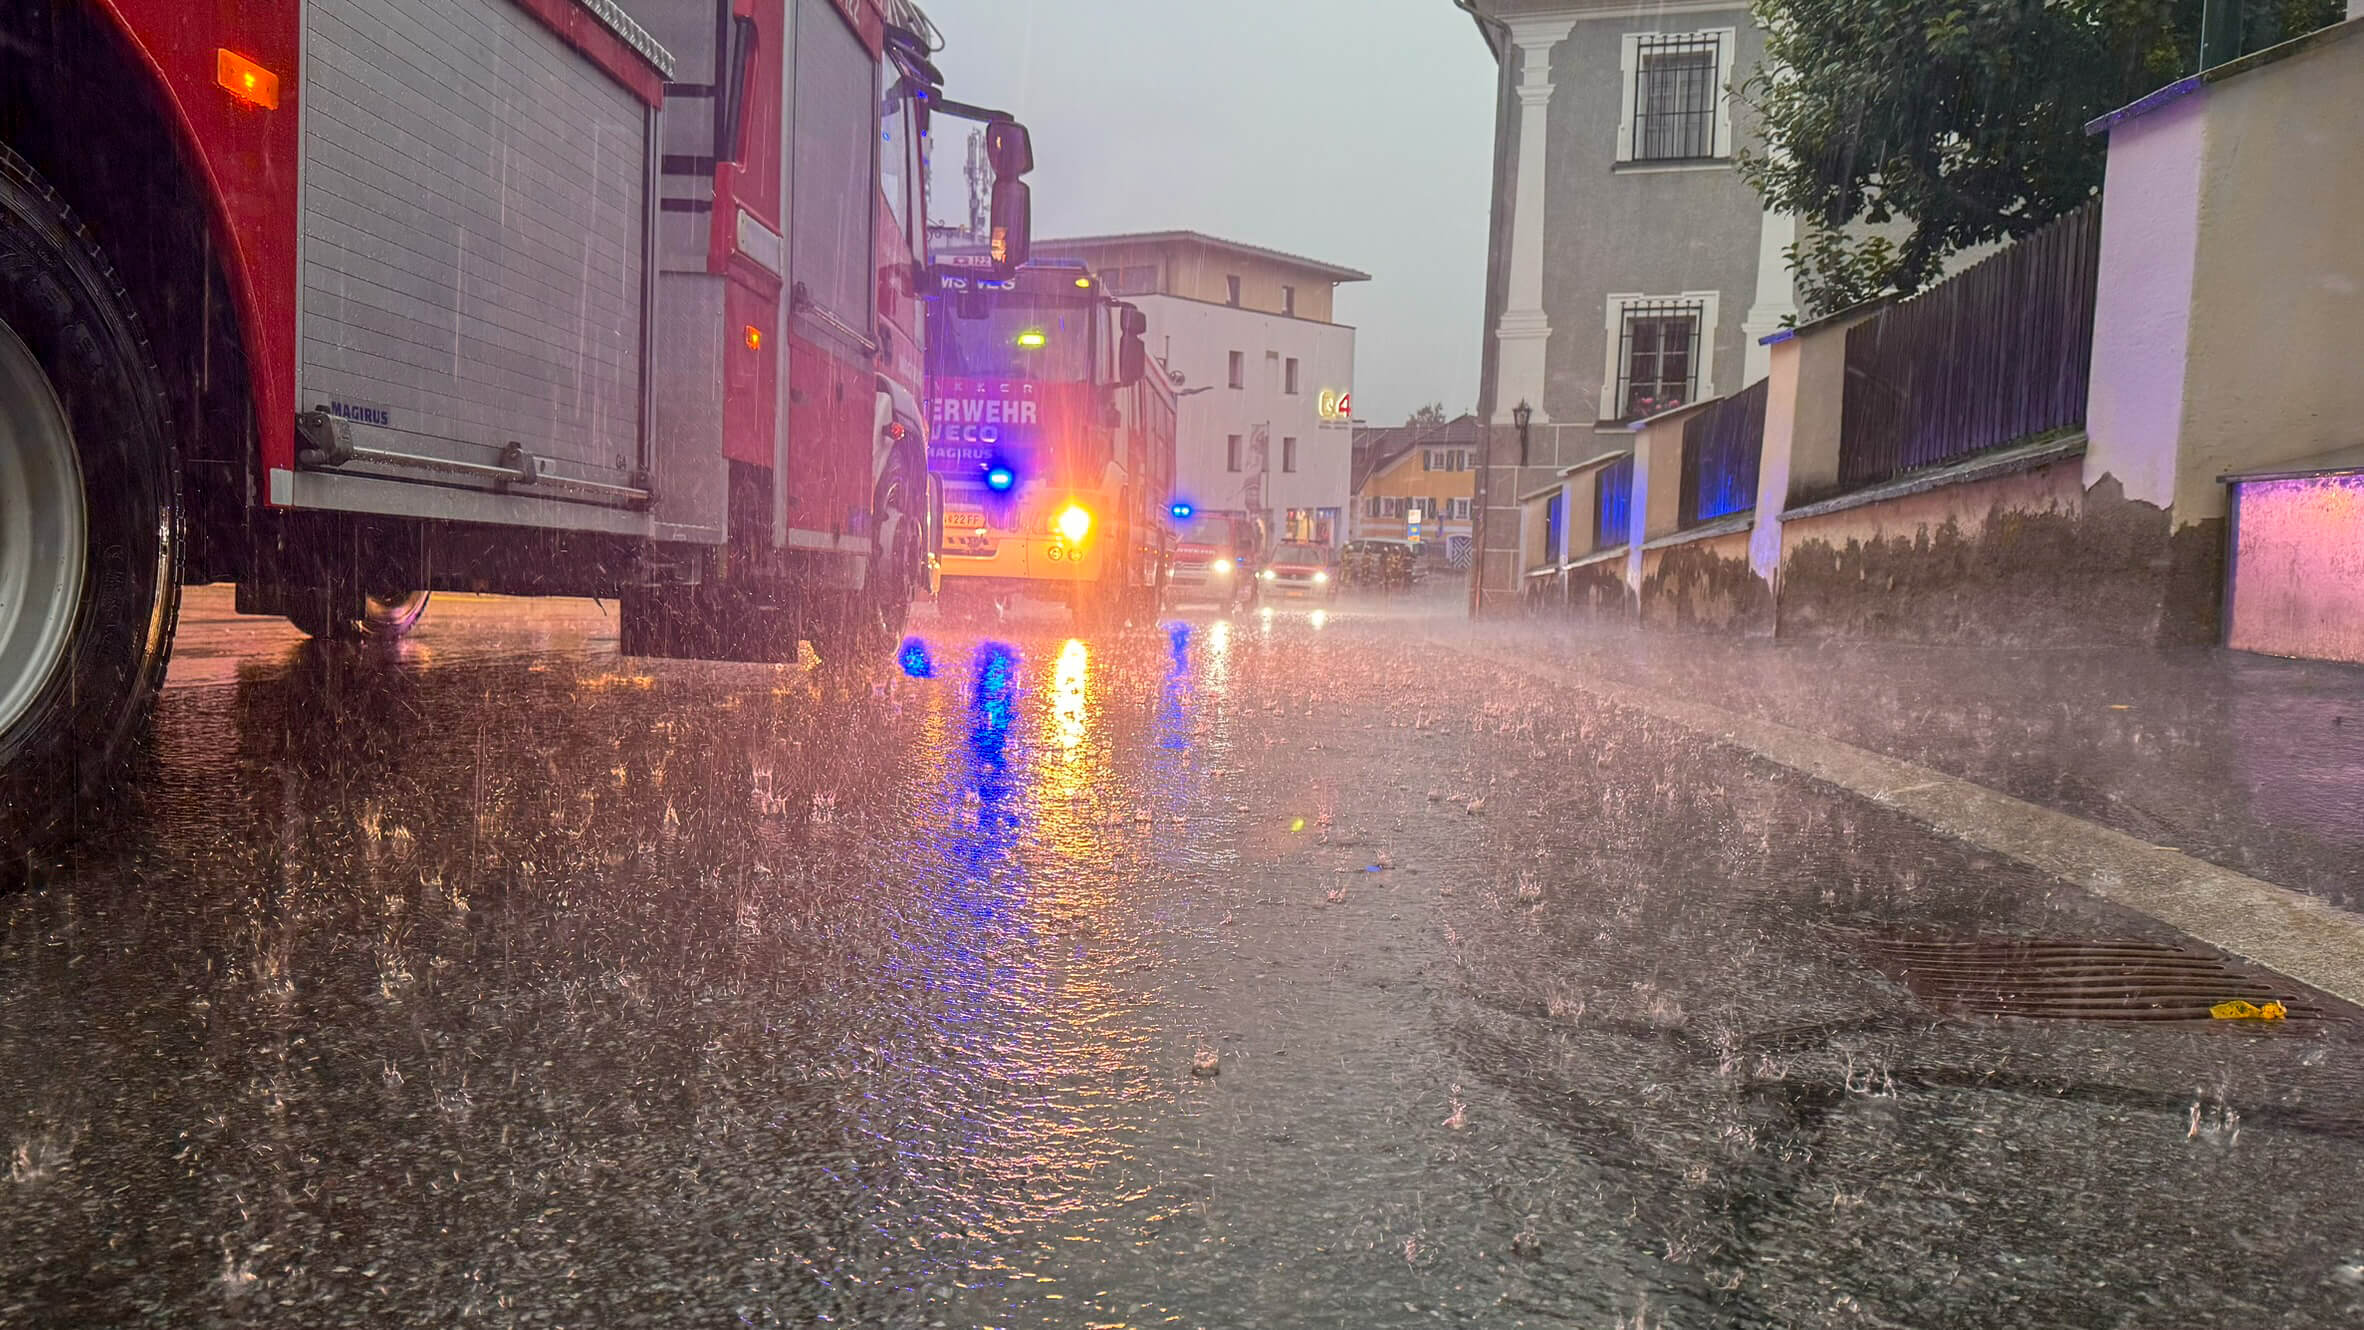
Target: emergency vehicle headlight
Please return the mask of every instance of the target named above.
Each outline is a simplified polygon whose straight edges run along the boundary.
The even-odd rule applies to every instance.
[[[1210,563],[1210,570],[1217,574],[1231,574],[1234,570],[1235,566],[1232,560],[1228,558],[1219,558]]]
[[[1016,344],[1020,347],[1026,349],[1039,349],[1047,344],[1047,336],[1039,330],[1028,330],[1019,333],[1016,338]]]
[[[1059,512],[1055,520],[1055,529],[1070,544],[1081,544],[1088,535],[1093,523],[1093,515],[1081,505],[1071,503]]]

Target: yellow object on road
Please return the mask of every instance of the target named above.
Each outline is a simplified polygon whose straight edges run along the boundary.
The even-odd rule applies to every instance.
[[[2261,1006],[2242,1000],[2231,1000],[2211,1006],[2210,1013],[2213,1018],[2221,1020],[2280,1020],[2286,1017],[2286,1008],[2277,1001],[2269,1001]]]

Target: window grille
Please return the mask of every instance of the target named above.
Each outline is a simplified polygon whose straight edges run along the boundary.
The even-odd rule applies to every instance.
[[[1633,161],[1698,159],[1717,156],[1716,123],[1723,74],[1718,36],[1711,34],[1646,34],[1638,38],[1634,96]]]
[[[1618,418],[1632,421],[1686,404],[1697,397],[1699,344],[1704,318],[1704,302],[1692,300],[1635,302],[1624,305],[1620,321],[1619,376],[1616,399]]]

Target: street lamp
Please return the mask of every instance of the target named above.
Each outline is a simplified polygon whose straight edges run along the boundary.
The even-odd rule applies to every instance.
[[[1511,412],[1519,443],[1520,464],[1524,466],[1528,464],[1529,456],[1529,427],[1533,413],[1532,407],[1523,397]]]

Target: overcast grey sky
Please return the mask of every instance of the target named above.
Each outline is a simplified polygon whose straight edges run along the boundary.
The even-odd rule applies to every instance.
[[[1036,147],[1035,234],[1045,236],[1187,228],[1359,268],[1374,280],[1340,288],[1338,319],[1357,326],[1356,414],[1376,424],[1395,424],[1419,404],[1441,400],[1452,413],[1475,406],[1490,175],[1494,66],[1472,22],[1448,0],[920,0],[948,42],[938,59],[950,97],[1010,111],[1030,126]]]

